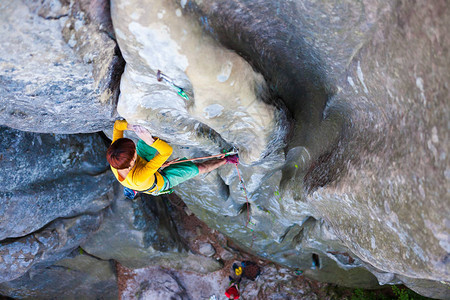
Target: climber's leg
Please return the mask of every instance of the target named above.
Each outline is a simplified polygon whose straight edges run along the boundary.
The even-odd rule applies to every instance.
[[[215,160],[210,160],[200,163],[196,163],[197,166],[199,170],[199,174],[202,174],[210,172],[227,163],[225,159],[213,159]]]
[[[167,189],[171,188],[180,184],[187,180],[191,179],[199,174],[199,169],[196,164],[190,161],[184,162],[176,164],[170,165],[164,169],[160,172],[170,183]]]
[[[162,170],[161,173],[169,182],[169,186],[164,189],[168,189],[176,186],[200,174],[208,173],[214,170],[227,163],[237,164],[239,161],[237,154],[220,159],[216,159],[210,160],[200,163],[194,163],[190,161],[174,164],[170,165]],[[186,158],[182,158],[182,160]]]
[[[225,164],[233,164],[237,165],[239,163],[239,159],[238,155],[229,155],[231,156],[226,156],[225,158],[206,161],[202,163],[197,163],[197,165],[199,169],[199,174],[202,174],[210,172],[215,169]]]

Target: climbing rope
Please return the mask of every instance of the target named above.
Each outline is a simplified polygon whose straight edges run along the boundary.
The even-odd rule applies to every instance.
[[[172,79],[163,73],[159,70],[158,70],[156,75],[157,79],[159,82],[163,81],[167,84],[172,87],[176,90],[178,95],[188,101],[189,99],[188,95],[187,94],[184,90],[184,89],[174,83]]]
[[[225,153],[215,155],[200,157],[188,159],[180,159],[178,158],[171,161],[167,162],[162,165],[162,168],[164,168],[170,165],[184,162],[202,160],[214,158],[223,158],[227,156],[238,154],[237,150],[233,149],[232,151],[224,152]]]

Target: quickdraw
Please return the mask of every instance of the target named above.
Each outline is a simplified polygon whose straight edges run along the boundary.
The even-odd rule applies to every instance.
[[[170,86],[176,90],[178,95],[188,101],[189,101],[189,98],[187,94],[182,87],[179,86],[174,83],[172,79],[163,73],[159,70],[158,69],[156,77],[158,81],[161,82],[163,81]]]

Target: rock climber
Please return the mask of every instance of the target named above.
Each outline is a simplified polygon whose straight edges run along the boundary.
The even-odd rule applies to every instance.
[[[124,192],[126,196],[132,199],[140,192],[157,195],[170,192],[173,187],[200,174],[207,173],[225,164],[236,164],[240,161],[237,155],[232,155],[217,159],[207,161],[200,163],[194,163],[190,161],[170,165],[162,170],[159,170],[170,156],[173,150],[171,146],[164,141],[153,137],[148,130],[141,126],[128,124],[126,120],[117,120],[114,125],[113,138],[112,143],[107,151],[106,157],[116,178],[125,187]],[[135,132],[140,139],[136,145],[131,139],[123,138],[123,134],[125,130],[130,130]]]
[[[240,266],[236,263],[233,264],[233,269],[235,273],[237,276],[241,276],[248,279],[253,281],[260,275],[261,271],[260,267],[255,263],[251,261],[241,261]]]

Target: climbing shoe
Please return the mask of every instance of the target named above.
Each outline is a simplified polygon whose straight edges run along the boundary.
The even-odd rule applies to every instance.
[[[239,158],[237,154],[228,156],[225,157],[226,163],[227,164],[235,164],[235,165],[239,164]]]

